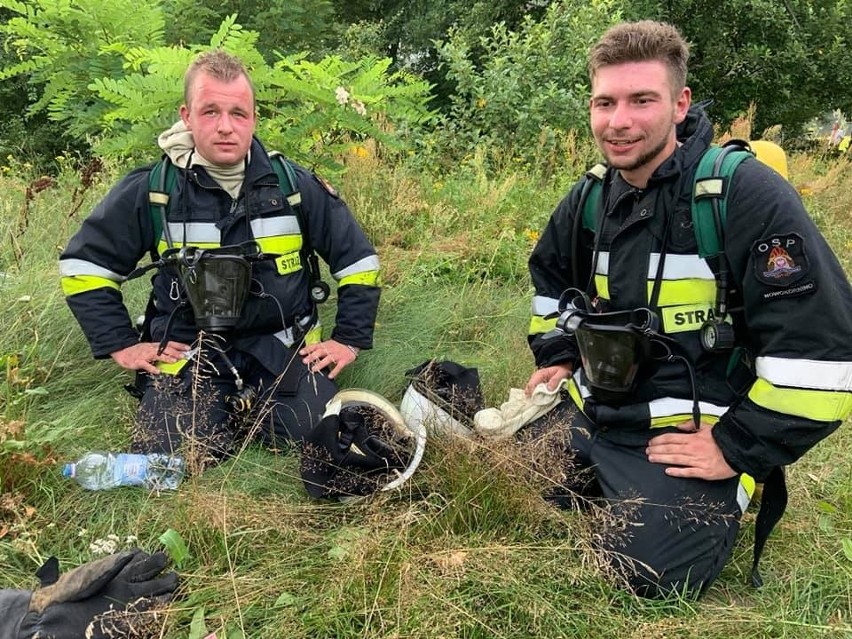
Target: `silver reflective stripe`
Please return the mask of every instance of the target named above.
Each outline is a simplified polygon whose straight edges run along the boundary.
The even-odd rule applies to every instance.
[[[379,268],[379,257],[375,254],[364,258],[345,268],[333,274],[334,279],[338,281],[345,277],[360,273],[366,272],[377,271]]]
[[[667,397],[654,400],[648,403],[649,411],[651,418],[655,418],[683,414],[691,414],[693,406],[693,402],[689,400]],[[699,402],[699,410],[704,414],[720,417],[728,410],[728,407],[715,405],[708,402]]]
[[[695,187],[695,197],[699,198],[708,196],[721,195],[724,187],[724,182],[722,178],[706,178],[696,182]]]
[[[705,260],[696,255],[686,255],[666,254],[662,278],[667,280],[688,279],[699,279],[716,280],[713,272]],[[660,259],[660,253],[651,253],[649,260],[648,279],[655,279]]]
[[[293,346],[295,342],[294,338],[293,327],[289,327],[284,329],[280,330],[273,334],[273,336],[289,348]],[[319,323],[314,323],[310,315],[309,316],[299,319],[298,324],[300,328],[304,333],[308,333],[319,325]]]
[[[294,343],[293,332],[293,328],[287,328],[277,332],[272,335],[284,344],[288,348],[292,347]]]
[[[581,374],[582,368],[578,368],[573,374],[572,377],[584,401],[591,396],[591,390],[587,386],[582,383],[582,378]]]
[[[70,258],[60,260],[59,267],[60,275],[64,277],[77,276],[94,276],[99,277],[120,283],[125,281],[125,277],[115,272],[88,261]]]
[[[255,238],[271,237],[285,235],[296,235],[300,234],[300,230],[297,218],[291,215],[259,219],[255,219],[251,220],[251,228]]]
[[[214,223],[190,222],[192,223],[179,223],[169,222],[168,228],[173,242],[186,245],[195,244],[219,244],[221,240],[221,233]],[[184,229],[186,229],[186,237],[184,237]]]
[[[750,497],[745,487],[741,480],[738,485],[737,492],[737,502],[740,509],[741,513],[745,513],[747,509],[750,502]]]
[[[609,263],[610,253],[607,251],[600,251],[598,255],[598,259],[596,269],[596,274],[601,275],[608,275],[609,267]]]
[[[852,391],[852,362],[813,360],[762,356],[755,359],[755,367],[757,376],[776,386],[835,391]]]
[[[532,300],[532,314],[535,315],[544,316],[558,311],[558,300],[553,298],[542,296],[534,296]]]

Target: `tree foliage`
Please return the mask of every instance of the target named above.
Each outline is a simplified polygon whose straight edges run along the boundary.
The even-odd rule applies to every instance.
[[[19,61],[0,71],[1,77],[25,76],[43,92],[31,111],[46,110],[51,119],[65,123],[71,136],[91,138],[95,151],[106,156],[129,156],[150,155],[157,135],[173,123],[182,98],[183,74],[193,56],[203,49],[222,48],[240,57],[248,68],[256,88],[260,135],[271,146],[307,164],[324,166],[331,173],[340,168],[335,159],[346,146],[368,137],[391,144],[402,141],[393,131],[427,121],[431,116],[425,105],[429,95],[429,84],[403,72],[391,72],[389,59],[367,58],[351,63],[334,56],[312,63],[302,54],[289,55],[270,65],[257,47],[258,33],[241,28],[234,15],[227,18],[207,43],[168,47],[163,44],[163,19],[158,2],[149,3],[131,15],[145,19],[118,20],[119,5],[130,13],[131,5],[119,0],[110,5],[116,12],[94,12],[92,0],[65,0],[60,4],[37,0],[31,4],[1,0],[19,15],[2,25],[10,43],[15,46]],[[82,37],[83,31],[97,34],[89,41]],[[147,25],[143,31],[133,25],[140,21]]]
[[[257,48],[269,62],[274,60],[276,50],[286,54],[301,52],[306,52],[316,60],[331,51],[338,41],[344,27],[335,21],[334,6],[331,0],[224,0],[206,3],[195,0],[163,0],[166,43],[177,45],[205,42],[212,38],[225,18],[233,14],[247,30],[258,32]]]
[[[732,0],[728,2],[701,0],[657,1],[628,3],[633,17],[651,17],[675,23],[691,43],[690,84],[696,97],[715,100],[709,114],[719,123],[725,125],[746,111],[752,102],[757,106],[755,128],[758,132],[772,125],[780,124],[791,134],[797,133],[806,122],[833,108],[852,112],[852,58],[849,54],[852,19],[852,6],[845,0]]]
[[[618,4],[612,0],[564,0],[550,5],[540,22],[527,17],[515,31],[502,22],[478,41],[484,55],[474,55],[465,37],[452,30],[447,41],[439,45],[438,51],[443,69],[456,86],[448,119],[448,128],[455,133],[454,139],[470,145],[488,141],[528,158],[541,152],[540,147],[554,144],[557,134],[569,130],[586,129],[588,89],[586,55],[589,47],[605,29],[619,19]]]
[[[89,90],[88,85],[97,78],[119,76],[123,73],[124,53],[135,46],[155,46],[163,41],[163,16],[157,1],[111,0],[108,4],[97,0],[29,0],[22,2],[15,0],[0,0],[0,6],[14,15],[0,26],[7,54],[4,68],[0,69],[0,80],[25,76],[30,85],[37,88],[40,97],[28,107],[29,114],[47,113],[51,120],[64,123],[69,138],[84,138],[98,130],[98,124],[108,105]]]
[[[389,59],[366,58],[353,63],[332,55],[318,62],[310,62],[303,54],[287,55],[270,66],[256,47],[258,33],[242,29],[230,15],[207,45],[188,48],[176,47],[135,48],[126,51],[125,64],[129,72],[119,78],[98,78],[89,86],[99,99],[110,106],[103,114],[103,139],[97,143],[97,151],[109,156],[150,153],[152,139],[174,122],[176,106],[182,101],[182,76],[190,60],[201,49],[221,48],[240,57],[249,70],[255,89],[259,117],[258,134],[268,145],[309,166],[320,166],[332,174],[341,168],[336,159],[347,148],[366,138],[371,138],[390,145],[400,145],[399,130],[424,123],[432,116],[425,106],[429,93],[428,84],[404,72],[391,72]]]

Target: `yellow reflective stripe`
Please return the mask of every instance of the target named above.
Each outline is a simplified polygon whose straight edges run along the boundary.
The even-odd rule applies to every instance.
[[[61,277],[61,287],[66,297],[102,288],[112,288],[116,290],[121,290],[118,283],[109,279],[101,277],[88,275],[77,275],[73,276]]]
[[[660,428],[670,426],[676,426],[692,420],[693,418],[692,413],[684,414],[680,414],[651,418],[650,423],[650,428]],[[719,417],[701,412],[701,418],[702,422],[712,425],[719,421]]]
[[[608,288],[608,280],[607,276],[598,274],[594,278],[597,295],[605,299],[610,299]]]
[[[573,378],[568,378],[563,383],[568,392],[569,396],[580,411],[583,412],[584,401],[577,383]]]
[[[716,285],[715,281],[693,278],[688,279],[661,281],[658,305],[663,306],[690,304],[711,304],[715,303]],[[647,282],[647,295],[650,300],[654,284],[653,279]]]
[[[535,315],[531,317],[529,332],[529,335],[534,335],[543,334],[555,329],[557,320],[559,318],[546,319],[540,316]]]
[[[741,512],[745,513],[754,493],[756,484],[754,478],[744,473],[740,475],[739,482],[737,489],[737,502]]]
[[[753,477],[745,473],[740,475],[740,483],[746,492],[750,499],[754,494],[756,486],[756,482]]]
[[[200,249],[210,249],[219,248],[221,244],[215,243],[202,243],[194,242],[187,245]],[[158,242],[157,249],[158,253],[161,255],[170,248],[167,243],[163,238]],[[186,245],[179,241],[175,241],[172,248],[182,248]]]
[[[341,287],[348,285],[355,284],[369,286],[379,286],[379,271],[363,271],[365,272],[355,273],[344,277],[339,280],[338,286]]]
[[[172,363],[160,362],[156,362],[155,366],[163,373],[174,376],[178,374],[190,361],[186,359],[182,359]]]
[[[762,378],[758,378],[754,383],[748,393],[748,398],[758,406],[781,413],[819,421],[828,422],[845,419],[852,411],[852,393],[844,392],[777,387]]]
[[[281,255],[296,252],[300,250],[302,246],[302,239],[301,235],[278,235],[280,236],[256,237],[256,241],[260,248],[264,253]]]
[[[322,325],[317,324],[306,333],[304,341],[306,345],[316,344],[322,341]]]

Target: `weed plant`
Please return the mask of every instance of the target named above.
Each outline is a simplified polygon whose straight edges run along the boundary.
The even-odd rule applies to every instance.
[[[109,362],[94,362],[59,290],[56,262],[60,248],[118,173],[113,167],[84,181],[67,167],[38,193],[25,167],[14,166],[0,176],[0,299],[0,576],[4,587],[34,587],[33,572],[53,553],[66,570],[92,558],[106,544],[157,549],[162,532],[176,529],[191,553],[179,567],[183,596],[170,608],[162,637],[199,639],[211,631],[228,638],[466,637],[781,638],[852,637],[852,436],[847,425],[789,469],[790,507],[768,543],[762,565],[766,585],[758,591],[749,585],[755,509],[748,511],[732,560],[703,600],[642,601],[623,592],[601,568],[589,541],[612,526],[603,512],[580,515],[554,508],[540,497],[563,470],[561,456],[519,445],[447,438],[431,438],[421,467],[399,491],[348,504],[310,501],[302,487],[297,454],[246,444],[229,461],[188,478],[177,492],[156,494],[133,488],[91,493],[60,477],[58,465],[92,449],[123,450],[129,443],[135,402],[121,389],[130,376]],[[375,242],[383,262],[384,290],[376,331],[376,346],[342,374],[341,385],[369,388],[398,403],[406,386],[405,372],[429,358],[450,359],[479,369],[486,405],[500,405],[510,388],[524,384],[533,366],[526,344],[530,290],[525,271],[526,259],[548,215],[580,171],[574,166],[546,181],[532,169],[508,164],[496,173],[475,157],[442,174],[387,163],[367,146],[346,160],[350,171],[339,187]],[[852,270],[852,168],[847,160],[793,155],[789,176],[848,271]],[[134,314],[145,307],[144,281],[123,289]],[[333,300],[322,309],[326,326],[333,322]]]

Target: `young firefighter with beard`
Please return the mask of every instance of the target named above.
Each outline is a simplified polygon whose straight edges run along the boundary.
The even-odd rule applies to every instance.
[[[741,162],[726,187],[727,217],[721,228],[724,250],[718,261],[700,258],[692,214],[694,175],[714,133],[701,108],[691,107],[691,91],[685,84],[689,48],[676,29],[665,24],[643,21],[614,26],[592,48],[589,62],[591,131],[609,166],[599,176],[600,198],[586,222],[584,188],[591,178],[581,180],[555,210],[528,262],[535,293],[529,339],[537,368],[528,383],[528,394],[541,382],[554,389],[563,384],[567,399],[534,427],[568,423],[574,482],[557,491],[556,502],[568,505],[571,493],[604,499],[626,530],[601,542],[606,557],[637,594],[654,597],[676,592],[695,596],[707,590],[730,556],[754,480],[765,483],[756,532],[754,580],[758,584],[757,560],[764,540],[787,503],[782,469],[836,429],[852,410],[852,292],[840,264],[807,214],[794,188],[781,176],[753,157]],[[717,274],[726,270],[728,314],[717,303]]]
[[[379,295],[377,254],[338,194],[306,170],[271,156],[254,135],[256,116],[253,86],[241,61],[221,50],[201,54],[187,69],[181,121],[160,136],[159,143],[172,165],[173,188],[151,189],[152,166],[131,172],[114,187],[71,239],[60,260],[63,291],[97,358],[111,357],[121,368],[143,372],[134,451],[177,453],[189,435],[204,459],[219,459],[231,449],[235,436],[235,412],[248,413],[264,441],[272,445],[301,440],[322,415],[326,402],[336,393],[335,377],[356,358],[360,349],[371,347]],[[120,288],[146,253],[164,262],[152,279],[153,293],[141,342],[123,303]],[[316,251],[327,263],[339,286],[336,324],[329,338],[322,341],[316,311]],[[295,191],[283,185],[284,168],[289,169]],[[167,198],[159,216],[152,211]]]

